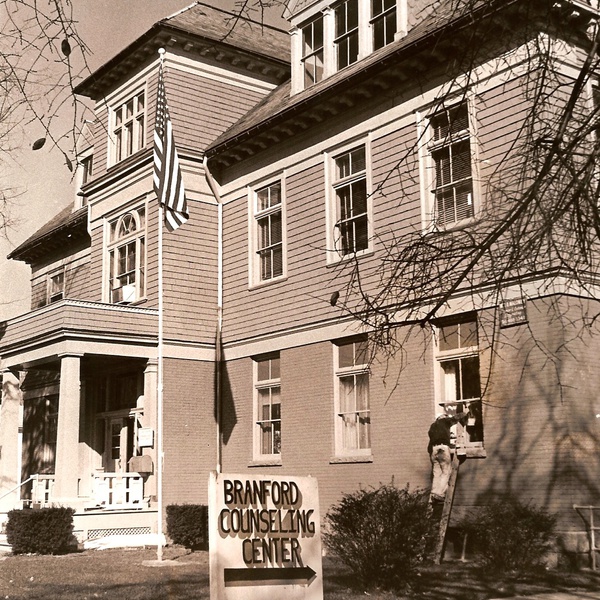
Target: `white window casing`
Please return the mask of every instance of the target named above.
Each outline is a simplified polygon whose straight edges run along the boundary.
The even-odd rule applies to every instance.
[[[106,220],[105,225],[105,291],[104,301],[113,304],[129,304],[137,302],[145,297],[146,291],[146,265],[147,261],[146,242],[147,238],[146,227],[146,205],[142,204],[128,210],[117,217]]]
[[[277,464],[281,463],[282,440],[281,382],[280,371],[280,360],[279,353],[275,353],[269,356],[253,359],[254,401],[253,457],[255,463],[273,463]]]
[[[370,138],[345,146],[330,153],[324,153],[326,194],[327,258],[328,264],[373,252],[373,221]]]
[[[367,458],[371,456],[371,411],[369,389],[369,381],[370,375],[368,361],[368,346],[365,337],[348,341],[341,341],[333,344],[334,384],[334,455],[339,458]]]
[[[248,195],[249,217],[248,221],[249,233],[249,286],[253,287],[270,284],[285,279],[287,270],[287,258],[286,254],[287,236],[286,230],[285,173],[278,178],[248,188]]]
[[[424,113],[417,112],[417,130],[421,193],[422,225],[424,233],[449,230],[473,221],[481,209],[481,197],[478,172],[479,154],[475,113],[475,96],[470,94],[465,98],[441,107],[437,105]]]

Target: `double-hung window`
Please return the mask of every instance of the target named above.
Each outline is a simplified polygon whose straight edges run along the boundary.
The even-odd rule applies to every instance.
[[[109,283],[108,290],[109,302],[125,304],[137,301],[145,295],[146,252],[145,248],[146,232],[145,207],[139,207],[126,213],[109,224],[108,257],[108,273]]]
[[[373,39],[373,49],[376,50],[385,46],[393,41],[397,29],[396,6],[396,0],[371,0],[371,23]]]
[[[366,338],[334,344],[334,361],[336,385],[335,404],[335,425],[336,455],[340,456],[357,455],[371,455],[371,422],[369,388],[368,347]]]
[[[335,238],[335,248],[342,257],[354,254],[368,249],[370,236],[369,231],[366,155],[365,145],[361,145],[334,158],[334,166],[333,189],[336,203]]]
[[[359,4],[358,0],[345,0],[334,7],[335,20],[335,39],[337,70],[341,69],[357,61],[359,53]]]
[[[146,124],[145,107],[145,96],[144,92],[139,92],[125,102],[116,107],[113,112],[113,128],[112,130],[114,142],[114,163],[118,162],[130,156],[145,146],[145,128]]]
[[[431,140],[428,148],[434,173],[433,189],[431,190],[434,200],[433,212],[435,225],[440,229],[444,229],[474,216],[471,134],[469,124],[469,113],[467,101],[449,108],[439,111],[430,118]]]
[[[304,72],[304,88],[308,87],[318,82],[323,78],[324,62],[323,31],[323,17],[319,16],[302,28],[302,61]]]
[[[65,273],[64,269],[61,269],[48,275],[48,303],[56,302],[64,298],[65,280]]]
[[[283,275],[283,224],[282,201],[282,189],[281,182],[277,182],[255,191],[255,198],[254,215],[256,227],[256,251],[258,267],[255,279],[258,282],[268,281]]]
[[[255,386],[255,408],[256,420],[254,440],[255,454],[255,459],[279,459],[281,452],[281,396],[280,363],[279,352],[269,356],[254,360]]]
[[[480,381],[480,367],[477,320],[473,315],[459,320],[449,321],[438,326],[438,349],[436,357],[439,381],[439,404],[455,409],[458,415],[469,412],[469,418],[464,426],[457,425],[457,446],[468,449],[483,446],[483,422]]]

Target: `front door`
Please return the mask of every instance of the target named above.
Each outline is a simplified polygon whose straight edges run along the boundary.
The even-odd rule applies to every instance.
[[[108,419],[107,436],[107,450],[106,454],[108,458],[106,468],[108,472],[122,473],[126,472],[129,459],[133,456],[134,424],[133,418],[129,417],[112,417]]]

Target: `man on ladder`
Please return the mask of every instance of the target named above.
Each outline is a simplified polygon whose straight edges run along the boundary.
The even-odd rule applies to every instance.
[[[456,413],[453,415],[449,413],[450,406],[445,404],[445,411],[437,417],[430,427],[428,433],[429,437],[428,452],[431,458],[433,478],[431,492],[431,499],[432,503],[439,502],[444,502],[452,469],[452,464],[451,443],[452,433],[451,428],[457,423],[465,424],[469,416],[469,412]]]

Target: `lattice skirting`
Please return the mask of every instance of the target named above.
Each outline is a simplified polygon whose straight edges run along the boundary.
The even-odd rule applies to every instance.
[[[151,533],[151,527],[129,527],[127,528],[115,528],[89,529],[87,539],[90,540],[111,536],[120,535],[142,535]]]

